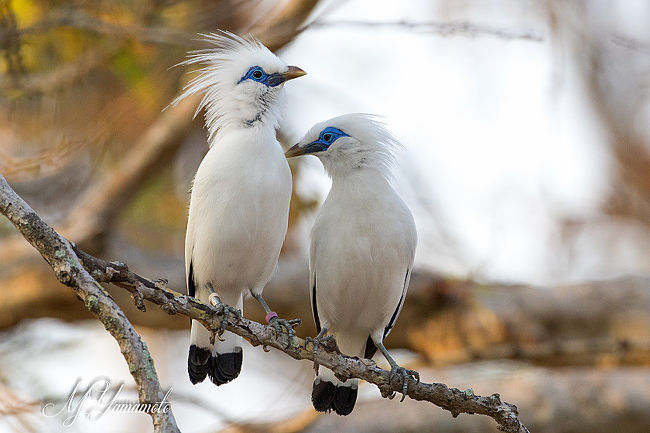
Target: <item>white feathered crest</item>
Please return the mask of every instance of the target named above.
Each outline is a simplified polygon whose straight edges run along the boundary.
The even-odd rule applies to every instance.
[[[195,113],[195,117],[204,107],[206,110],[205,121],[210,137],[210,145],[217,130],[231,122],[242,122],[257,116],[261,110],[266,120],[276,128],[279,120],[279,110],[276,101],[279,97],[279,89],[245,89],[237,83],[251,66],[260,66],[269,71],[286,69],[286,65],[259,41],[250,35],[244,38],[229,32],[221,32],[202,35],[200,40],[215,46],[212,48],[191,51],[187,59],[177,66],[202,65],[195,71],[196,75],[184,88],[182,94],[173,101],[171,105],[175,105],[183,99],[194,94],[205,92]]]

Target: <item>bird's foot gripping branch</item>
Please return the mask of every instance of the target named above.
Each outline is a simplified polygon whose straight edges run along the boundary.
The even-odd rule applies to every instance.
[[[278,332],[272,327],[242,317],[216,299],[210,301],[216,305],[206,305],[193,298],[169,289],[164,281],[154,281],[131,272],[125,264],[105,261],[90,255],[75,247],[51,228],[20,198],[0,174],[0,210],[45,259],[52,268],[57,278],[72,289],[117,341],[134,377],[141,402],[160,401],[163,397],[152,359],[145,345],[117,304],[98,283],[110,283],[130,291],[136,304],[144,310],[144,300],[157,305],[170,314],[181,314],[198,321],[210,331],[217,334],[223,328],[243,337],[255,346],[261,345],[277,349],[297,360],[307,359],[332,370],[340,379],[359,378],[376,385],[384,396],[403,391],[403,382],[400,377],[380,368],[372,361],[344,355],[330,345],[322,344],[316,351],[313,343],[291,336],[286,332]],[[454,417],[462,413],[487,415],[494,419],[502,432],[523,433],[529,432],[519,419],[516,407],[501,400],[499,394],[483,397],[438,383],[426,383],[409,380],[405,395],[415,400],[427,401],[451,412]],[[151,414],[156,432],[180,432],[171,411]]]

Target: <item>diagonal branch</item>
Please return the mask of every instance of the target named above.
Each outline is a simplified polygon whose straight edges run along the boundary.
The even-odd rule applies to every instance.
[[[245,338],[254,346],[274,347],[297,360],[311,360],[332,370],[340,379],[357,378],[376,384],[385,398],[403,390],[399,377],[391,377],[391,373],[378,367],[373,361],[344,355],[335,348],[321,346],[314,357],[314,346],[297,337],[289,337],[287,333],[276,334],[273,328],[232,314],[224,304],[218,304],[214,307],[206,305],[193,298],[169,289],[164,281],[154,281],[131,272],[125,264],[105,261],[90,255],[72,245],[41,220],[39,216],[14,192],[0,174],[0,209],[49,263],[60,281],[73,288],[89,308],[104,324],[106,328],[118,341],[138,386],[140,401],[154,401],[163,397],[151,358],[146,347],[119,308],[97,282],[111,283],[129,290],[139,308],[144,311],[143,299],[158,305],[170,314],[179,313],[199,321],[215,335],[221,327],[223,314],[227,314],[226,329]],[[528,433],[527,429],[519,419],[516,406],[502,401],[497,393],[487,397],[477,396],[470,390],[463,391],[438,383],[409,382],[406,395],[415,400],[428,401],[451,412],[454,417],[461,413],[489,415],[499,424],[500,430],[511,433]],[[166,418],[154,419],[157,431],[178,431],[170,412]]]
[[[7,183],[4,177],[0,174],[0,213],[4,214],[24,236],[33,247],[37,249],[52,268],[58,280],[73,289],[75,293],[91,312],[101,321],[108,332],[115,338],[126,361],[138,388],[139,401],[144,404],[162,402],[164,395],[159,383],[153,361],[146,345],[119,307],[110,296],[83,267],[74,251],[71,243],[57,233],[42,220],[25,201],[19,197]],[[151,412],[155,432],[174,433],[180,432],[170,409],[168,412]]]

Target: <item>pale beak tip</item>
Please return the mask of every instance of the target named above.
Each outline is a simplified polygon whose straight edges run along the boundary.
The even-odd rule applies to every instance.
[[[298,78],[307,74],[304,70],[296,66],[289,66],[287,71],[283,74],[285,81],[293,79]]]
[[[300,147],[300,146],[296,144],[289,149],[285,152],[285,158],[289,158],[297,156],[304,155],[304,149]]]

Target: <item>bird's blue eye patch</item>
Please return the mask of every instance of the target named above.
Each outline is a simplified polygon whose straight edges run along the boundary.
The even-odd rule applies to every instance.
[[[318,140],[308,144],[304,149],[305,154],[309,153],[313,153],[327,150],[338,138],[350,136],[336,127],[327,127],[320,132]]]
[[[337,128],[331,127],[327,127],[320,133],[318,141],[324,144],[330,145],[339,138],[345,136],[349,135]]]
[[[285,82],[287,79],[284,74],[280,73],[267,74],[262,67],[258,66],[252,66],[247,72],[239,81],[238,84],[244,81],[249,80],[255,81],[263,84],[269,87],[275,87]]]
[[[259,66],[252,66],[247,72],[239,81],[238,84],[244,81],[249,79],[255,81],[264,83],[265,80],[268,79],[268,74]]]

